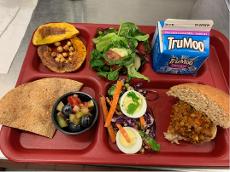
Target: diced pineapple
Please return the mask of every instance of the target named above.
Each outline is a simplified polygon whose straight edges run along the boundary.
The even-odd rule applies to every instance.
[[[68,126],[67,122],[62,115],[60,111],[57,115],[57,121],[60,127],[63,128]]]
[[[74,114],[70,114],[69,118],[70,122],[75,123],[73,124],[78,125],[80,122],[80,118],[76,118],[78,117]]]
[[[74,114],[70,114],[69,117],[70,122],[73,122],[75,119],[76,118]]]
[[[89,113],[89,111],[88,107],[84,106],[80,108],[80,110],[84,115]]]
[[[89,108],[90,108],[94,107],[94,103],[93,100],[91,100],[87,102],[88,109]]]
[[[56,108],[56,111],[57,109],[60,113],[61,112],[64,106],[63,102],[61,101],[60,101]]]
[[[80,118],[85,115],[85,114],[80,111],[79,110],[76,114],[77,118]]]

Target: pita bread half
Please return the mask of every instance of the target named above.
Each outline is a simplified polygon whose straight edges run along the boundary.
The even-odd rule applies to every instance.
[[[23,84],[13,89],[6,94],[0,101],[0,124],[7,126],[35,133],[39,135],[45,136],[51,138],[52,138],[55,132],[55,128],[53,124],[51,119],[51,115],[52,107],[57,98],[68,92],[73,91],[79,91],[83,84],[77,81],[72,80],[68,79],[56,78],[43,78],[45,79],[40,79],[29,83]]]

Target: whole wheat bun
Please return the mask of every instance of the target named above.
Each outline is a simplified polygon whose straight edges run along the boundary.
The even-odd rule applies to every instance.
[[[205,113],[210,119],[216,125],[220,126],[224,128],[229,128],[230,126],[230,119],[229,104],[229,100],[230,96],[228,94],[221,90],[208,85],[199,84],[193,83],[184,83],[186,84],[181,84],[171,87],[167,93],[168,95],[176,97],[183,101],[188,103],[198,111]]]

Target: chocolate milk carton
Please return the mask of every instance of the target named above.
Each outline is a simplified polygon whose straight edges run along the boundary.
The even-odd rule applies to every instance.
[[[197,72],[209,55],[210,45],[210,31],[213,24],[213,20],[188,20],[167,19],[167,20],[158,22],[156,27],[156,31],[154,35],[152,44],[153,48],[152,50],[153,66],[154,71],[162,73],[183,74],[196,74]]]

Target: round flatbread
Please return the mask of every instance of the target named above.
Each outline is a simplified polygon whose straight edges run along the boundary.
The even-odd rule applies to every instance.
[[[40,58],[43,64],[52,71],[55,72],[60,73],[71,72],[75,71],[80,68],[84,61],[85,61],[86,55],[86,48],[84,44],[79,38],[75,37],[70,39],[74,48],[74,50],[73,54],[70,59],[72,59],[71,60],[60,62],[56,61],[54,57],[51,56],[52,50],[48,45],[43,45],[39,46],[37,51]]]

